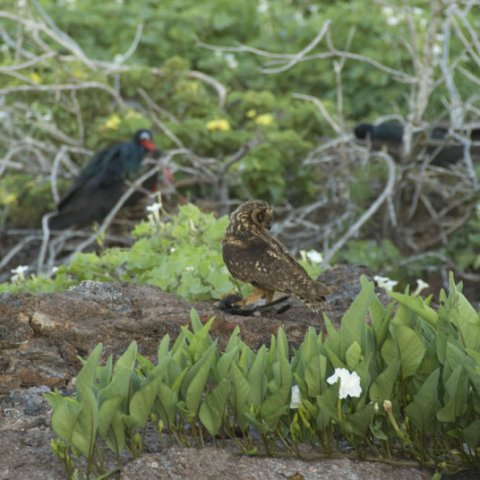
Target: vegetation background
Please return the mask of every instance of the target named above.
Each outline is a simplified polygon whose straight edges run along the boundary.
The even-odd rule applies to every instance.
[[[70,232],[49,238],[41,228],[41,216],[53,209],[58,198],[92,153],[113,140],[128,138],[139,127],[153,128],[163,159],[174,170],[175,186],[164,187],[164,201],[174,206],[189,200],[207,211],[225,214],[241,200],[258,197],[272,202],[278,215],[274,231],[294,251],[313,249],[324,252],[325,263],[346,262],[368,264],[374,273],[399,279],[401,288],[422,276],[434,290],[447,284],[449,270],[466,283],[466,292],[473,301],[480,301],[480,208],[478,183],[479,163],[469,155],[449,168],[436,167],[408,148],[412,132],[440,122],[450,122],[452,138],[469,152],[476,145],[467,134],[479,126],[480,8],[478,1],[366,1],[245,0],[165,1],[21,0],[3,3],[0,13],[0,217],[1,241],[0,280],[9,280],[13,268],[25,263],[31,273],[52,275],[53,268],[68,255],[99,245],[100,256],[80,257],[73,271],[61,270],[54,287],[59,288],[81,278],[125,278],[120,268],[127,250],[104,251],[108,244],[127,246],[133,241],[109,227],[110,220],[96,231]],[[354,141],[351,128],[360,121],[374,122],[382,118],[396,118],[406,123],[406,146],[400,162],[387,152],[373,152]],[[152,281],[130,269],[129,280]],[[218,250],[218,235],[207,238],[212,250]],[[217,284],[213,288],[218,293],[230,287]],[[37,282],[37,289],[53,287],[49,284]]]

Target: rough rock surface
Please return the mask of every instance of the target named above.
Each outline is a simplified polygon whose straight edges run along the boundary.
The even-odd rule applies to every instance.
[[[280,479],[301,480],[312,480],[316,479],[327,480],[403,480],[407,478],[411,480],[426,480],[431,478],[431,473],[408,467],[394,467],[384,464],[352,461],[345,458],[333,460],[314,461],[310,462],[297,459],[263,458],[240,456],[230,452],[213,448],[195,449],[188,449],[175,447],[158,454],[147,454],[125,466],[120,476],[120,480],[136,480],[140,479],[159,480],[182,480],[186,479],[205,480],[276,480]]]
[[[50,450],[49,408],[42,395],[52,387],[67,388],[80,367],[78,356],[86,356],[98,342],[103,342],[105,354],[119,355],[133,339],[138,342],[140,352],[146,355],[155,353],[161,338],[168,332],[174,338],[182,325],[188,324],[190,309],[195,306],[202,320],[215,316],[212,334],[224,344],[236,326],[240,327],[242,339],[253,347],[270,342],[270,336],[283,326],[293,347],[299,343],[308,327],[323,328],[322,316],[294,302],[290,309],[282,313],[262,312],[262,316],[249,317],[230,315],[218,310],[212,302],[187,303],[152,286],[86,282],[61,293],[37,295],[0,295],[0,460],[0,479],[58,480],[64,477],[62,466]],[[176,448],[157,456],[147,455],[126,466],[121,475],[124,480],[167,478],[255,478],[311,478],[334,478],[322,476],[324,471],[335,472],[335,478],[357,479],[394,478],[392,468],[382,464],[366,464],[340,460],[324,462],[303,463],[298,460],[284,460],[237,457],[226,451],[210,449],[200,451]],[[334,268],[322,276],[321,280],[337,289],[327,300],[324,311],[332,321],[338,322],[360,288],[358,279],[363,269]],[[398,478],[428,478],[420,469],[402,472]],[[170,461],[170,474],[165,468]],[[299,471],[301,476],[290,476]]]
[[[190,309],[194,306],[203,321],[216,316],[211,335],[220,339],[220,344],[225,344],[236,325],[240,327],[243,340],[253,347],[269,342],[271,335],[276,333],[279,327],[283,326],[292,345],[299,344],[308,326],[323,329],[322,315],[314,313],[300,303],[292,302],[291,308],[280,314],[273,312],[262,312],[262,317],[230,315],[219,310],[213,302],[188,303],[153,286],[126,284],[111,284],[87,281],[64,292],[33,296],[3,294],[0,298],[0,394],[5,394],[16,388],[40,385],[63,388],[79,369],[78,356],[86,356],[98,342],[103,342],[105,355],[122,353],[133,339],[138,342],[140,352],[146,355],[156,352],[160,339],[168,333],[174,338],[180,330],[180,326],[189,324]],[[330,271],[321,278],[326,282],[336,286],[336,292],[327,299],[324,311],[332,321],[338,322],[359,290],[358,278],[363,269],[349,270],[351,280],[345,279],[345,269],[337,268]]]

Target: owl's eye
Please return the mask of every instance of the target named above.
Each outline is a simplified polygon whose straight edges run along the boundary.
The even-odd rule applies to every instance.
[[[265,217],[264,212],[263,214],[262,212],[257,214],[257,219],[259,223],[260,221],[260,223],[264,221]]]

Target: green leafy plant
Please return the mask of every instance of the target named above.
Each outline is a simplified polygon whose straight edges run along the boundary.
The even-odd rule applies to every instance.
[[[303,443],[310,443],[321,456],[329,455],[347,441],[359,458],[394,460],[400,457],[443,471],[451,471],[478,465],[480,442],[479,416],[480,412],[480,317],[451,278],[449,295],[442,293],[440,307],[433,309],[427,300],[399,293],[391,293],[394,303],[385,308],[376,296],[373,284],[361,278],[362,290],[346,312],[338,329],[325,316],[326,338],[309,328],[297,351],[291,351],[282,328],[271,340],[270,347],[262,346],[254,353],[240,338],[237,328],[222,352],[209,334],[214,318],[203,324],[193,309],[191,313],[191,330],[184,328],[171,346],[168,334],[161,340],[155,363],[139,355],[135,341],[114,364],[111,357],[101,364],[102,345],[98,345],[85,362],[77,378],[75,396],[65,397],[58,391],[46,395],[53,409],[52,426],[58,437],[51,446],[71,474],[79,466],[79,457],[86,460],[86,476],[107,471],[103,450],[105,445],[116,453],[119,463],[121,453],[128,450],[134,457],[143,451],[147,423],[151,424],[183,445],[204,445],[207,439],[230,438],[246,453],[275,453],[281,450],[297,456]]]
[[[81,253],[75,256],[70,263],[59,267],[51,279],[41,276],[23,277],[11,283],[0,284],[0,291],[28,291],[32,292],[60,290],[84,280],[109,281],[125,281],[156,285],[168,292],[173,292],[183,298],[194,299],[220,298],[230,291],[236,289],[222,260],[220,242],[228,222],[227,216],[217,219],[211,214],[205,214],[192,204],[181,206],[177,215],[154,219],[141,223],[135,228],[133,235],[136,240],[130,249],[110,248],[100,254],[90,253]]]
[[[122,281],[144,284],[156,285],[166,292],[171,292],[187,300],[220,299],[230,292],[238,290],[244,295],[251,291],[251,286],[247,284],[239,285],[234,282],[224,264],[221,253],[221,241],[228,223],[228,216],[217,218],[212,214],[203,212],[191,203],[180,207],[177,214],[169,216],[164,213],[161,217],[158,204],[151,209],[157,212],[149,215],[149,220],[139,223],[132,232],[135,241],[129,249],[107,248],[102,253],[78,253],[69,264],[58,267],[51,279],[41,275],[16,275],[12,282],[0,284],[0,292],[42,292],[62,290],[85,280],[102,281]],[[320,254],[312,250],[301,254],[301,262],[313,277],[318,277],[320,270]]]

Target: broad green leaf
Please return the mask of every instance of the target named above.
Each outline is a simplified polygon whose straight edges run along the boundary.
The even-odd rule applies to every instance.
[[[84,389],[91,390],[94,386],[96,375],[96,371],[100,358],[104,346],[100,343],[94,349],[90,354],[85,362],[76,378],[77,391],[79,392]]]
[[[111,423],[111,427],[109,431],[107,443],[110,449],[118,454],[124,451],[126,447],[126,429],[124,421],[124,414],[117,410],[114,415],[113,419]]]
[[[183,368],[185,367],[188,356],[188,350],[187,339],[191,339],[193,335],[188,329],[182,328],[173,345],[171,350],[172,358]]]
[[[313,327],[309,327],[306,332],[302,343],[298,351],[298,355],[300,356],[302,364],[306,366],[312,358],[318,356],[317,337],[317,333]]]
[[[418,333],[409,327],[402,325],[394,325],[393,328],[395,335],[395,339],[399,352],[402,377],[404,379],[415,374],[423,360],[426,350],[424,343]]]
[[[480,444],[480,419],[476,418],[466,427],[462,431],[462,437],[473,452]]]
[[[347,366],[349,370],[355,370],[355,369],[360,361],[362,355],[362,351],[361,347],[357,341],[354,341],[347,350],[345,356]]]
[[[450,341],[448,341],[446,347],[446,360],[451,370],[455,370],[456,367],[460,365],[465,367],[468,366],[474,367],[475,363],[473,359],[461,348]]]
[[[160,362],[165,358],[170,355],[169,347],[170,341],[170,337],[167,333],[162,339],[159,345],[157,352],[157,358],[158,362]]]
[[[99,409],[99,422],[98,429],[100,436],[104,439],[106,439],[108,433],[112,422],[116,412],[120,410],[120,404],[125,400],[120,397],[114,397],[106,400],[102,403]]]
[[[326,314],[323,314],[325,327],[327,332],[327,336],[325,342],[325,346],[327,346],[334,352],[339,352],[340,355],[340,344],[341,340],[339,332],[331,321]]]
[[[334,351],[330,349],[326,342],[325,347],[324,345],[325,352],[333,367],[336,368],[346,368],[346,366],[344,362],[340,359]]]
[[[216,347],[216,341],[210,347],[204,354],[197,363],[193,365],[190,371],[185,375],[184,382],[187,388],[182,387],[185,397],[185,403],[188,409],[192,412],[197,412],[200,404],[204,388],[211,368],[215,361]]]
[[[345,421],[349,424],[351,432],[355,435],[363,439],[365,436],[375,415],[375,406],[372,404],[370,404],[365,406],[359,410],[347,416]]]
[[[450,320],[458,327],[460,336],[465,347],[480,351],[480,315],[475,310],[462,293],[457,291],[453,294],[454,298],[453,306],[449,311]]]
[[[52,428],[59,437],[66,440],[67,442],[71,442],[71,438],[81,411],[81,404],[76,400],[68,397],[62,399],[63,401],[55,406],[52,415]]]
[[[290,388],[284,388],[271,395],[269,395],[262,404],[260,410],[260,417],[268,426],[270,431],[272,431],[276,428],[279,418],[289,410],[289,404],[288,402],[290,394]]]
[[[306,367],[304,375],[304,379],[306,383],[309,396],[314,398],[322,393],[325,385],[327,366],[327,360],[325,356],[321,355],[314,356],[316,357],[311,357]]]
[[[396,343],[392,337],[388,337],[383,344],[381,348],[381,355],[385,362],[389,365],[393,364],[400,360],[399,352]]]
[[[386,369],[377,376],[370,387],[369,395],[372,402],[377,402],[381,406],[384,400],[391,400],[392,398],[393,390],[395,385],[398,380],[398,376],[400,369],[400,362],[397,360],[389,364]]]
[[[247,374],[247,380],[250,387],[250,401],[255,405],[261,405],[266,391],[266,384],[267,378],[265,369],[266,361],[266,346],[262,344],[256,355],[253,363]]]
[[[230,375],[231,366],[234,361],[238,359],[239,347],[235,346],[227,350],[221,356],[218,361],[216,367],[215,365],[216,377],[217,381],[221,381],[221,379]]]
[[[212,325],[215,319],[213,316],[203,326],[200,322],[201,327],[198,327],[198,329],[190,340],[190,344],[188,349],[194,362],[197,362],[203,356],[206,351],[210,349],[213,344],[214,343],[209,334]],[[196,313],[195,310],[191,310]]]
[[[340,382],[339,382],[327,388],[325,392],[316,397],[317,404],[319,408],[315,420],[317,428],[321,431],[324,431],[330,424],[332,419],[338,422],[339,420],[337,410],[338,394],[340,386]]]
[[[414,297],[404,294],[396,292],[387,292],[391,297],[401,304],[410,309],[419,315],[434,327],[436,326],[438,319],[438,314],[430,307],[418,296]]]
[[[437,419],[442,422],[450,423],[454,423],[458,417],[464,415],[468,406],[466,401],[468,394],[468,378],[462,366],[458,365],[456,369],[451,374],[444,384],[446,391],[444,395],[444,406],[437,413]]]
[[[83,387],[79,392],[81,395],[81,410],[77,420],[77,422],[72,434],[71,441],[73,446],[79,450],[86,458],[90,458],[93,453],[96,441],[98,426],[98,410],[97,401],[93,393],[90,388]]]
[[[109,385],[102,389],[99,395],[99,401],[101,405],[106,400],[110,398],[119,397],[127,401],[131,392],[132,376],[137,354],[137,345],[134,340],[120,357],[115,364],[113,371],[112,379]]]
[[[132,397],[129,404],[129,408],[128,425],[130,428],[134,428],[138,427],[143,428],[145,427],[157,395],[158,387],[162,380],[159,376],[151,382],[145,382],[140,389],[135,392]]]
[[[277,354],[279,354],[288,359],[289,351],[288,341],[287,337],[283,328],[279,328],[277,335]]]
[[[224,414],[231,389],[231,381],[226,378],[222,378],[216,387],[210,392],[206,396],[200,407],[199,414],[199,419],[212,436],[214,436],[218,434],[224,421]]]
[[[190,319],[192,327],[192,332],[195,334],[199,332],[203,327],[204,326],[200,320],[198,313],[194,308],[191,308],[190,313]]]
[[[372,328],[374,335],[377,348],[381,348],[388,335],[388,333],[393,306],[391,303],[386,310],[376,296],[374,296],[370,308],[370,315],[372,319]]]
[[[440,376],[440,369],[436,369],[427,379],[415,395],[412,402],[407,405],[405,412],[414,426],[424,435],[428,434],[432,434],[436,431],[435,424],[436,414],[441,404],[440,403],[438,397],[438,384]]]
[[[176,416],[177,412],[177,408],[178,396],[176,391],[169,386],[161,382],[158,386],[158,413],[166,425],[167,424],[170,429],[175,423]]]
[[[241,428],[244,429],[247,427],[248,423],[244,417],[245,413],[247,413],[250,405],[249,401],[250,393],[250,387],[248,382],[237,365],[233,363],[232,368],[233,390],[231,396],[232,405],[235,413],[235,418]]]
[[[362,275],[361,280],[361,290],[350,306],[342,317],[340,333],[342,353],[340,354],[343,356],[349,346],[356,341],[360,344],[362,348],[366,348],[366,319],[371,303],[375,297],[374,290],[374,283],[368,281]]]
[[[96,372],[98,384],[97,383],[97,388],[100,390],[106,387],[111,380],[112,376],[113,367],[113,359],[111,355],[110,355],[107,360],[104,366],[98,366]]]
[[[376,439],[383,441],[388,441],[389,439],[390,438],[386,435],[382,429],[382,425],[380,422],[370,423],[370,430]]]
[[[241,342],[239,335],[240,333],[240,327],[236,326],[230,336],[227,344],[225,349],[225,353],[229,352],[231,349],[235,348],[239,348],[239,345]]]

